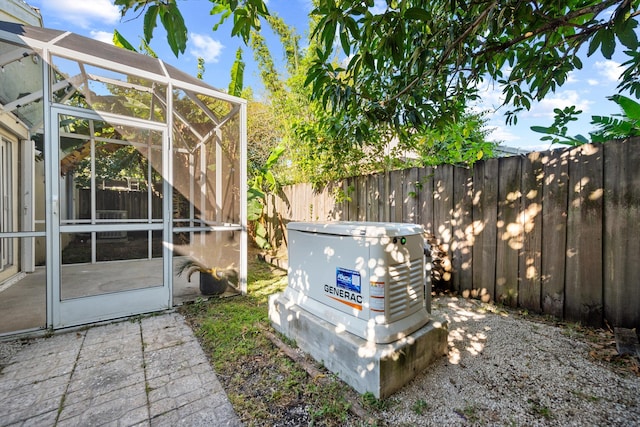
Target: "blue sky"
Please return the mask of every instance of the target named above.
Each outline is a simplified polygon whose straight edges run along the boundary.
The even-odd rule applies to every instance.
[[[590,58],[582,57],[584,65],[583,69],[573,73],[567,83],[541,102],[534,105],[531,110],[520,114],[517,126],[506,126],[504,115],[507,108],[494,109],[500,105],[500,90],[489,85],[482,93],[483,102],[477,108],[492,111],[488,116],[490,128],[494,129],[492,137],[508,146],[526,149],[548,149],[550,144],[540,141],[541,135],[528,130],[532,125],[549,126],[553,121],[553,109],[573,105],[583,110],[582,119],[571,126],[569,132],[572,136],[578,133],[586,134],[594,128],[589,123],[592,115],[607,115],[619,113],[617,106],[605,98],[617,93],[616,88],[621,71],[620,64],[625,60],[623,55],[614,56],[613,60],[607,60],[597,53]],[[216,33],[211,30],[217,19],[209,14],[212,6],[210,0],[182,0],[179,4],[189,30],[189,40],[185,54],[177,58],[169,51],[161,24],[156,27],[151,45],[161,59],[191,74],[197,74],[197,57],[205,58],[205,80],[214,87],[226,89],[230,80],[229,73],[237,48],[242,45],[246,64],[244,85],[253,87],[256,94],[260,95],[258,70],[253,60],[251,50],[243,45],[242,40],[231,38],[229,25],[222,26]],[[142,19],[131,12],[122,20],[113,0],[26,0],[29,5],[40,8],[45,27],[69,31],[110,43],[114,28],[122,33],[134,46],[138,47],[142,33]],[[304,38],[307,30],[307,15],[311,8],[311,0],[269,0],[267,4],[271,12],[277,13]],[[275,36],[266,30],[265,34],[273,56],[282,57],[282,48]]]

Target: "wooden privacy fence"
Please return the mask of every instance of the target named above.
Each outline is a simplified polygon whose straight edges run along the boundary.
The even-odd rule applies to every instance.
[[[149,216],[148,208],[149,204],[148,192],[130,191],[96,190],[96,210],[113,210],[126,211],[126,219],[147,219]],[[91,218],[91,193],[89,189],[80,189],[78,192],[77,206],[79,218]],[[154,195],[151,200],[152,206],[152,217],[157,219],[162,218],[162,199]]]
[[[597,326],[607,323],[612,326],[640,327],[640,137],[624,141],[614,141],[601,145],[591,145],[477,162],[472,169],[448,165],[413,169],[349,178],[315,192],[309,183],[285,187],[281,196],[269,199],[267,213],[275,246],[285,243],[276,225],[290,221],[313,221],[336,220],[405,222],[421,224],[436,237],[448,252],[453,265],[452,286],[455,291],[558,317]]]

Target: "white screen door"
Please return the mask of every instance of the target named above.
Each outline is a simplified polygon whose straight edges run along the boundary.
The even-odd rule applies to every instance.
[[[53,298],[53,323],[55,328],[77,325],[164,309],[170,306],[171,297],[169,240],[170,232],[170,189],[165,179],[169,170],[168,141],[165,127],[154,123],[83,112],[76,109],[57,109],[53,113],[52,140],[54,144],[48,163],[53,183],[51,187],[53,222],[51,235]]]

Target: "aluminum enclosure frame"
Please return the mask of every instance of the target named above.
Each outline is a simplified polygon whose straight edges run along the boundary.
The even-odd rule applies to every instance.
[[[87,116],[101,118],[106,124],[111,120],[142,128],[159,129],[167,136],[164,148],[162,175],[168,189],[164,196],[173,201],[175,155],[189,159],[189,177],[184,179],[184,189],[180,191],[190,204],[187,217],[176,220],[170,203],[163,208],[164,248],[172,254],[176,247],[172,237],[180,232],[205,245],[200,250],[207,251],[206,236],[235,236],[240,258],[234,266],[238,271],[238,288],[245,294],[247,290],[247,135],[247,101],[216,89],[158,59],[126,50],[72,33],[15,23],[0,21],[0,67],[9,75],[13,67],[24,67],[28,70],[40,68],[41,78],[19,82],[13,94],[7,80],[2,80],[6,90],[0,90],[0,126],[25,128],[20,140],[32,144],[41,137],[43,158],[52,158],[52,151],[58,142],[52,140],[60,111],[85,111]],[[52,242],[60,236],[51,236],[59,219],[60,209],[56,186],[59,179],[49,167],[44,176],[44,220],[40,226],[34,222],[35,214],[23,221],[23,227],[0,234],[0,238],[27,242],[46,238],[47,290],[47,328],[64,327],[54,319],[54,307],[59,304],[60,277],[50,265],[59,261],[60,253]],[[93,103],[91,98],[113,99],[125,92],[139,93],[141,98],[151,99],[149,109],[151,116],[144,117],[130,111],[116,111],[107,104]],[[170,258],[163,266],[164,284],[170,288],[175,273]],[[77,65],[81,72],[75,75],[65,75],[56,61],[65,61]],[[206,145],[217,147],[210,150],[216,163],[210,168],[201,151]],[[35,257],[33,249],[23,244],[21,259]],[[140,226],[124,221],[117,227],[135,229]],[[236,178],[228,184],[233,188],[225,188],[225,178],[231,174]],[[85,100],[85,104],[70,103],[71,96]],[[170,291],[164,308],[172,307]],[[199,182],[214,182],[213,189]],[[188,117],[183,111],[196,112]],[[225,159],[232,159],[233,163],[225,164]],[[123,315],[139,314],[134,311]]]

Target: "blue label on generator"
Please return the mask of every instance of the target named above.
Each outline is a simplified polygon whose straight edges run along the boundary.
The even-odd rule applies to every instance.
[[[336,269],[336,286],[340,288],[348,290],[359,293],[361,292],[361,278],[360,274],[356,271],[346,269],[338,267]]]

